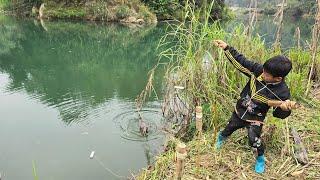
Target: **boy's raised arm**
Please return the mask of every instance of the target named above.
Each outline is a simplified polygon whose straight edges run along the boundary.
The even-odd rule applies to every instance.
[[[237,50],[230,46],[228,44],[221,40],[215,40],[213,41],[216,46],[223,49],[225,52],[225,54],[228,59],[237,69],[243,73],[248,76],[250,76],[253,74],[257,75],[261,74],[263,70],[263,66],[261,64],[257,63],[247,60],[245,56],[239,53]]]

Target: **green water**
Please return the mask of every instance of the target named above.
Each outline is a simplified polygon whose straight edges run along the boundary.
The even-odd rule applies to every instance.
[[[33,161],[38,179],[55,180],[82,180],[120,179],[129,176],[153,161],[153,156],[159,152],[164,137],[160,132],[162,124],[160,101],[154,98],[150,98],[143,111],[143,116],[151,125],[151,133],[148,140],[139,136],[137,122],[138,116],[135,110],[135,98],[146,85],[147,73],[157,60],[156,48],[159,40],[165,30],[165,26],[150,27],[141,29],[131,28],[113,24],[96,24],[73,22],[48,22],[42,23],[35,20],[16,20],[12,18],[1,16],[0,21],[0,143],[0,172],[4,179],[33,179]],[[311,27],[309,22],[286,22],[285,30],[283,41],[287,48],[293,45],[292,36],[294,28],[301,23],[303,41],[309,38]],[[267,45],[273,42],[272,38],[276,29],[269,19],[258,22],[258,32],[265,37]],[[163,72],[159,70],[155,77],[155,87],[160,96],[162,88],[161,84]],[[90,152],[95,150],[95,159],[89,159]],[[237,26],[238,20],[229,23],[230,27]]]
[[[44,28],[39,22],[31,20],[16,20],[2,16],[1,21],[0,56],[0,139],[1,146],[0,153],[0,171],[4,179],[33,179],[33,160],[35,164],[36,170],[39,179],[63,179],[67,180],[76,179],[119,179],[106,169],[112,170],[115,174],[126,177],[152,162],[152,156],[157,153],[163,140],[160,130],[161,117],[159,101],[154,98],[150,99],[143,112],[144,117],[152,126],[152,131],[148,139],[143,138],[138,135],[137,116],[134,100],[145,86],[148,71],[157,62],[156,48],[158,41],[163,33],[163,28],[150,27],[143,29],[131,29],[127,27],[112,24],[100,25],[72,22],[46,22]],[[90,151],[95,151],[95,159],[89,159]],[[156,75],[155,80],[161,83],[161,76]],[[160,83],[156,83],[156,89],[161,91]]]

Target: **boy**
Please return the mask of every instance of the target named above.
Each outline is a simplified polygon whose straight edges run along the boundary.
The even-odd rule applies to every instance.
[[[290,97],[290,92],[284,80],[285,76],[289,73],[292,68],[292,64],[290,60],[284,56],[276,56],[268,60],[262,65],[248,60],[241,54],[236,51],[233,47],[229,46],[223,40],[214,40],[214,44],[218,47],[223,49],[228,60],[240,71],[250,78],[250,79],[240,94],[240,98],[237,102],[235,109],[227,125],[224,130],[219,132],[216,144],[216,148],[219,149],[227,137],[231,135],[237,129],[246,127],[248,132],[249,145],[254,148],[257,149],[258,155],[256,159],[255,170],[258,173],[263,173],[265,168],[264,146],[262,143],[260,138],[262,131],[263,122],[268,111],[271,105],[267,104],[269,100],[275,100],[282,101],[281,105],[273,109],[273,116],[279,118],[283,119],[287,117],[291,114],[292,103],[288,100]]]

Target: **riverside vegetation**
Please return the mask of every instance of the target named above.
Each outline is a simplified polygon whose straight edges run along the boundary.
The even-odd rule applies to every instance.
[[[171,90],[173,86],[180,86],[185,87],[180,94],[181,100],[189,108],[189,115],[184,116],[180,127],[176,123],[176,119],[167,118],[168,122],[174,121],[172,128],[178,127],[183,128],[183,124],[187,124],[184,132],[174,131],[180,133],[168,133],[168,139],[164,153],[159,155],[154,165],[144,170],[138,175],[136,179],[169,179],[174,177],[175,164],[174,160],[176,143],[183,141],[187,144],[188,152],[183,179],[231,179],[238,178],[251,179],[258,178],[269,179],[300,178],[315,179],[320,178],[318,171],[320,160],[320,99],[319,90],[320,54],[317,46],[319,34],[319,13],[316,17],[316,22],[313,29],[311,45],[304,47],[300,47],[299,38],[297,38],[297,45],[285,51],[282,50],[280,41],[281,31],[274,45],[270,48],[266,47],[261,36],[250,33],[253,26],[237,25],[231,33],[226,32],[218,23],[209,23],[209,13],[212,3],[200,12],[195,11],[192,6],[185,6],[187,13],[185,20],[178,22],[170,27],[162,39],[159,46],[170,47],[160,53],[159,62],[150,72],[150,77],[152,77],[155,69],[162,65],[166,66],[166,88]],[[228,62],[223,52],[212,45],[212,39],[223,39],[231,45],[235,47],[249,58],[261,63],[271,57],[280,54],[285,54],[293,63],[293,68],[286,80],[291,90],[292,100],[302,103],[303,107],[293,111],[292,115],[284,120],[277,119],[268,114],[264,130],[263,139],[266,145],[267,171],[261,175],[255,174],[252,166],[254,159],[248,154],[249,148],[244,130],[234,133],[219,152],[214,149],[217,133],[227,122],[233,109],[234,104],[242,88],[247,80]],[[297,129],[308,152],[309,163],[303,165],[299,163],[295,157],[296,146],[290,133],[291,128]],[[199,139],[196,133],[195,122],[193,117],[195,105],[202,105],[204,115],[203,122],[203,136]],[[152,78],[149,79],[147,87],[138,98],[143,99],[139,101],[140,108],[145,98],[148,90],[152,91]],[[167,99],[172,91],[166,90],[164,96],[164,104],[171,99]],[[163,58],[170,62],[162,62]],[[173,106],[169,102],[166,106]],[[278,26],[281,30],[281,22]]]
[[[184,17],[184,13],[183,8],[186,2],[178,0],[157,0],[153,1],[149,0],[99,0],[96,1],[92,0],[61,0],[57,1],[51,0],[23,0],[19,1],[15,0],[0,0],[0,9],[12,14],[22,16],[37,16],[39,12],[43,14],[43,18],[54,19],[81,19],[95,21],[108,21],[129,23],[148,24],[155,24],[157,20],[180,19]],[[226,8],[223,1],[219,0],[214,2],[214,7],[211,12],[211,19],[225,19],[230,17],[227,7]],[[197,0],[195,5],[197,9],[201,9],[204,1]]]
[[[285,13],[290,16],[293,17],[299,18],[300,17],[311,17],[316,13],[317,7],[317,2],[313,0],[307,0],[303,1],[299,0],[286,0],[285,9]],[[255,4],[257,5],[257,6],[263,14],[271,15],[275,14],[278,8],[281,4],[281,1],[277,0],[263,0],[258,2],[258,4],[256,0],[245,1],[241,0],[226,0],[226,4],[237,7],[244,8],[248,6],[249,2],[251,7]],[[243,12],[247,12],[249,11],[245,11]]]

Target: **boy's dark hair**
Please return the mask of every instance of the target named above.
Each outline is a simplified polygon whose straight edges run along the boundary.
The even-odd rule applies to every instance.
[[[272,75],[272,76],[277,77],[284,77],[290,72],[292,68],[292,64],[290,60],[286,57],[282,55],[278,55],[278,56],[273,57],[267,60],[263,65],[264,70]]]

